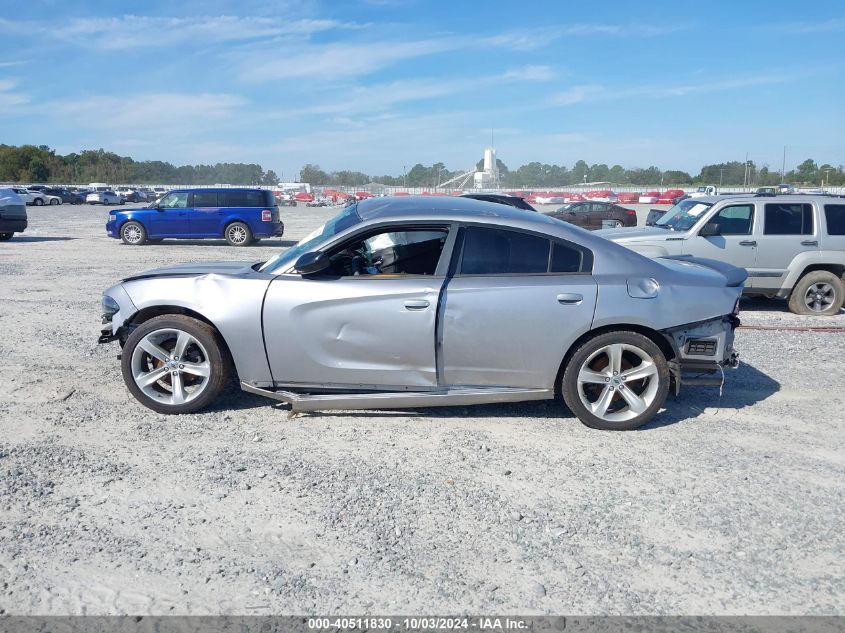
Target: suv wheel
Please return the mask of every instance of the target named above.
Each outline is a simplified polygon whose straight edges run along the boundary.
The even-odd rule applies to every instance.
[[[253,235],[249,226],[241,222],[233,222],[226,227],[225,232],[225,238],[229,245],[234,246],[249,246],[253,241]]]
[[[190,413],[204,408],[215,399],[228,381],[231,365],[228,355],[214,328],[205,323],[183,315],[163,315],[145,322],[130,334],[123,349],[121,366],[124,380],[131,393],[145,406],[159,413],[171,414]]]
[[[120,233],[122,241],[126,244],[131,245],[143,245],[147,240],[145,228],[139,222],[131,221],[124,224],[121,228]]]
[[[842,279],[830,272],[821,270],[808,273],[798,281],[793,289],[789,299],[789,308],[794,314],[820,316],[828,316],[837,314],[841,308],[845,299],[845,290]]]
[[[569,361],[562,378],[561,391],[568,408],[588,427],[604,430],[633,430],[648,422],[664,403],[668,394],[670,379],[668,364],[662,351],[652,340],[638,333],[627,331],[615,331],[602,334],[586,341],[575,352]]]

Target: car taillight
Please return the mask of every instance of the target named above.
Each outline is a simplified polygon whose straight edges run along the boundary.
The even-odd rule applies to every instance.
[[[262,221],[269,222],[273,220],[272,214],[272,210],[268,210],[264,209],[266,210],[262,210]]]
[[[630,216],[634,216],[636,215],[636,211],[634,210],[629,209],[625,212]]]

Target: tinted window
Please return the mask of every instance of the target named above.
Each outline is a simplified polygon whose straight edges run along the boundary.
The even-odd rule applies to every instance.
[[[779,203],[779,204],[765,204],[765,220],[764,233],[768,235],[809,235],[814,233],[813,225],[812,206],[808,204],[793,204]]]
[[[754,205],[739,205],[729,206],[722,209],[709,220],[710,223],[716,223],[719,227],[720,235],[747,235],[751,233],[753,222]]]
[[[545,273],[548,269],[550,241],[545,238],[512,231],[474,227],[469,227],[466,232],[461,269],[461,274],[518,274]]]
[[[193,207],[218,207],[218,196],[217,192],[194,192]]]
[[[274,206],[274,203],[267,204],[264,191],[219,191],[220,201],[220,206],[225,207],[261,207]]]
[[[583,252],[569,246],[555,242],[553,251],[551,267],[551,272],[564,273],[574,273],[582,271]]]
[[[836,205],[825,205],[825,214],[827,226],[827,231],[829,235],[845,235],[845,205],[838,204]]]

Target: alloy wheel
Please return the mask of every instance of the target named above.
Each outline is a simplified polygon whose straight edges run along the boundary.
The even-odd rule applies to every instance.
[[[208,386],[211,368],[207,351],[195,337],[181,330],[168,328],[153,331],[142,338],[134,348],[131,360],[131,371],[134,382],[145,395],[166,405],[182,405],[197,399]]]
[[[823,312],[829,308],[833,304],[836,295],[834,287],[830,283],[820,282],[809,286],[805,294],[804,299],[805,304],[812,312]]]
[[[247,239],[247,232],[244,227],[238,225],[234,225],[229,227],[227,231],[228,237],[230,242],[234,244],[243,244]]]
[[[142,240],[143,236],[142,230],[138,226],[134,225],[127,225],[123,230],[123,236],[126,242],[133,244],[138,244]]]
[[[641,348],[631,344],[615,343],[600,348],[590,355],[579,369],[577,379],[577,390],[581,403],[594,415],[608,422],[622,422],[635,418],[651,406],[657,396],[659,388],[659,379],[658,370],[653,358]]]

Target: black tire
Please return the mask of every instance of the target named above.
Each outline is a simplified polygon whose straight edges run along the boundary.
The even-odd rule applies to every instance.
[[[829,316],[837,314],[842,307],[845,300],[845,289],[842,279],[829,271],[820,270],[810,272],[803,276],[795,285],[790,295],[788,303],[789,310],[795,314],[813,316]]]
[[[242,247],[252,245],[254,238],[253,233],[248,225],[242,222],[232,222],[224,229],[224,236],[228,244],[232,246]]]
[[[60,204],[60,201],[55,199],[51,199],[49,204],[52,205],[56,205]]]
[[[667,361],[662,351],[651,339],[638,333],[620,330],[604,333],[584,341],[571,356],[564,371],[560,387],[566,405],[587,427],[603,430],[633,430],[647,423],[663,406],[669,391],[670,375]],[[596,374],[608,371],[607,384],[599,383],[584,385],[584,396],[589,404],[597,404],[606,394],[609,399],[604,418],[594,414],[582,400],[579,385],[579,377],[582,367]],[[639,355],[631,350],[636,348],[653,363],[653,375],[647,378],[626,381],[622,374],[641,366],[631,361],[637,360]],[[627,347],[620,353],[621,363],[619,375],[610,375],[610,355],[605,356],[605,366],[600,369],[594,365],[602,362],[602,350],[617,343]],[[646,406],[640,414],[633,413],[623,395],[632,394]],[[595,394],[596,400],[588,400]]]
[[[6,241],[11,240],[14,234],[12,233],[0,233],[0,241]]]
[[[120,235],[123,242],[128,245],[137,246],[145,244],[147,240],[147,234],[143,225],[135,221],[129,221],[122,225],[120,229]]]
[[[121,358],[121,368],[124,381],[130,392],[140,403],[156,412],[164,414],[178,414],[191,413],[207,407],[220,393],[226,385],[231,374],[232,364],[230,357],[217,331],[206,323],[184,315],[162,315],[145,322],[131,332],[123,347]],[[201,344],[207,356],[207,361],[210,369],[207,382],[198,396],[183,404],[169,404],[149,396],[137,385],[133,375],[133,356],[140,341],[157,330],[176,330],[187,333]],[[159,383],[163,396],[167,396],[167,386],[165,382],[170,376],[165,376]]]
[[[41,198],[35,198],[33,204],[36,206],[42,206],[44,203],[43,199]]]

